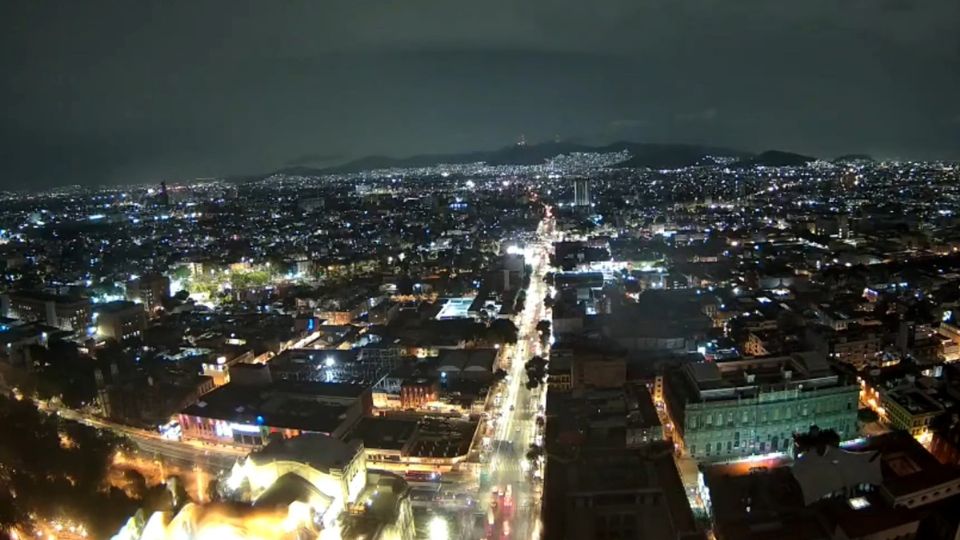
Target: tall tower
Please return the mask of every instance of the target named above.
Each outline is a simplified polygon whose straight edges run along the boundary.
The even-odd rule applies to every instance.
[[[591,202],[590,196],[589,181],[584,178],[578,178],[574,180],[574,206],[590,206]]]
[[[170,204],[170,199],[169,195],[165,181],[161,181],[160,198],[160,204],[165,207],[168,207]]]

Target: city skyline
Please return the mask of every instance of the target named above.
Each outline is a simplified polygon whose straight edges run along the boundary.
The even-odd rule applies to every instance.
[[[5,104],[0,123],[0,188],[27,189],[66,184],[117,184],[263,173],[293,165],[323,166],[371,155],[401,156],[492,149],[512,143],[523,133],[532,142],[557,138],[597,144],[620,140],[706,144],[758,151],[777,149],[827,157],[853,152],[902,159],[958,159],[960,112],[952,98],[960,89],[956,65],[960,51],[952,28],[960,9],[955,1],[812,2],[786,9],[759,1],[731,3],[691,0],[663,3],[612,2],[599,9],[578,1],[508,3],[454,6],[447,2],[403,3],[371,9],[352,3],[290,3],[279,6],[214,2],[146,4],[105,3],[92,10],[80,5],[6,2],[0,22],[0,102]]]
[[[605,0],[373,1],[255,0],[8,0],[0,12],[0,540],[960,540],[960,104],[960,3],[956,0]]]

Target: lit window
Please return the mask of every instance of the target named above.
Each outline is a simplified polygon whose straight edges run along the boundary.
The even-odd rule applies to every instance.
[[[855,510],[860,510],[866,508],[870,506],[870,502],[864,497],[856,497],[848,499],[848,503],[851,508]]]

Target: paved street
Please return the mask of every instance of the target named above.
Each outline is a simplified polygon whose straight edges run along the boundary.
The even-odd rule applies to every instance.
[[[42,410],[57,414],[65,419],[72,420],[93,427],[109,431],[129,439],[145,457],[165,460],[177,465],[198,465],[213,473],[217,469],[229,468],[237,459],[249,453],[248,449],[223,445],[206,444],[198,441],[178,441],[163,438],[159,433],[104,420],[75,410],[64,408],[51,409],[48,405],[38,404]]]
[[[530,447],[537,439],[536,419],[545,400],[545,385],[529,391],[526,386],[527,378],[524,365],[534,355],[543,354],[536,325],[545,315],[543,301],[547,288],[543,280],[549,265],[547,249],[543,243],[529,246],[532,272],[524,310],[516,322],[519,330],[518,344],[513,349],[502,399],[496,412],[498,416],[492,448],[485,458],[477,513],[487,513],[487,520],[477,519],[465,531],[464,538],[530,538],[539,533],[542,482],[529,467],[525,457]],[[538,230],[541,240],[552,231],[553,221],[549,214]]]

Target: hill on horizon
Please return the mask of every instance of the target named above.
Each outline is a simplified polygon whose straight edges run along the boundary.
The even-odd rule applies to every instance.
[[[768,150],[759,154],[749,157],[731,165],[734,168],[748,168],[757,166],[778,167],[803,166],[811,162],[816,161],[817,158],[800,154],[775,150]]]
[[[589,145],[571,142],[550,142],[526,145],[513,145],[490,151],[442,154],[425,154],[402,158],[383,156],[369,156],[331,167],[319,168],[301,166],[283,168],[275,172],[306,175],[343,174],[377,169],[426,167],[441,164],[462,164],[484,162],[490,165],[537,165],[559,155],[579,152],[610,153],[628,150],[632,157],[618,166],[628,167],[676,168],[701,164],[710,157],[725,157],[743,160],[753,158],[753,153],[725,148],[684,144],[639,143],[622,141],[604,145]]]

